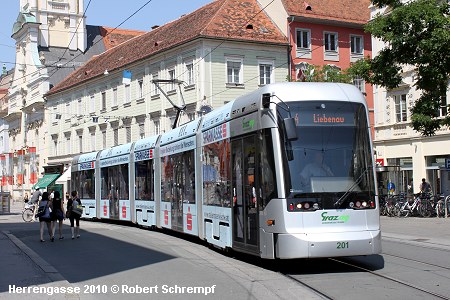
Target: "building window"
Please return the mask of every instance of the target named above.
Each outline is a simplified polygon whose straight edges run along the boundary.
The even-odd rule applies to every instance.
[[[302,29],[296,29],[296,44],[298,48],[306,49],[309,50],[310,48],[310,30]]]
[[[95,132],[91,132],[90,139],[91,146],[91,150],[92,152],[96,150],[96,145]]]
[[[71,111],[70,102],[68,102],[67,104],[66,102],[65,111],[65,120],[70,120],[71,118]]]
[[[127,126],[126,128],[125,126],[126,136],[126,143],[131,143],[132,135],[131,126]]]
[[[104,110],[106,110],[107,105],[106,102],[106,93],[105,91],[101,93],[102,105],[101,109]]]
[[[173,68],[168,71],[168,79],[173,81],[174,80],[176,79],[175,74],[175,69]],[[176,87],[174,82],[171,82],[169,85],[168,89],[169,93],[171,91],[175,91]]]
[[[80,99],[82,98],[78,99],[78,116],[81,117],[84,115],[83,106],[82,99]]]
[[[159,95],[160,92],[157,86],[157,84],[153,83],[152,86],[151,96],[155,96]],[[152,74],[152,80],[158,80],[158,73],[156,72]]]
[[[71,142],[71,141],[70,137],[67,137],[66,140],[66,154],[69,155],[72,153]]]
[[[139,126],[139,135],[140,139],[146,138],[145,137],[145,125],[144,123],[140,123]]]
[[[154,133],[155,135],[159,135],[160,133],[160,121],[158,120],[159,121],[154,121]]]
[[[402,122],[407,121],[407,101],[406,103],[407,96],[406,94],[402,94],[400,95],[396,95],[394,96],[395,106],[396,118],[396,122]]]
[[[83,151],[83,136],[81,135],[78,136],[79,144],[79,150],[81,154]]]
[[[227,83],[230,84],[242,84],[242,66],[243,62],[242,59],[227,59],[226,63],[227,71]]]
[[[116,128],[113,130],[114,138],[114,146],[117,146],[119,143],[119,135],[118,128]]]
[[[130,90],[130,86],[129,84],[125,84],[124,88],[125,92],[124,104],[126,104],[130,103],[131,97]]]
[[[273,63],[264,62],[260,62],[259,65],[259,83],[260,85],[264,85],[272,83]]]
[[[194,66],[192,62],[188,62],[190,63],[186,63],[186,75],[185,73],[186,78],[185,79],[188,86],[193,85],[195,84],[194,71]]]
[[[441,101],[441,105],[438,111],[437,116],[440,117],[446,117],[448,113],[448,101],[447,97],[443,97]]]
[[[107,139],[106,131],[102,131],[102,145],[103,149],[106,149],[106,145]]]
[[[338,37],[337,33],[333,33],[328,32],[324,33],[324,43],[325,51],[330,51],[337,52],[338,50]]]
[[[114,89],[113,87],[113,93],[112,106],[114,107],[118,106],[118,91],[116,86]]]
[[[139,79],[141,80],[138,80],[138,98],[140,99],[144,97],[143,86],[143,79]]]
[[[57,106],[54,106],[53,109],[52,121],[55,122],[59,121],[58,120],[58,118],[59,114],[57,108],[58,110]]]
[[[95,95],[91,95],[90,98],[90,113],[95,113]]]
[[[351,42],[350,41],[351,47],[351,53],[354,54],[363,54],[363,38],[362,36],[352,35],[350,36]]]
[[[354,85],[363,93],[365,93],[365,83],[364,79],[358,76],[354,78],[353,79],[353,85]]]
[[[53,152],[54,156],[57,156],[58,154],[58,141],[59,140],[55,139],[53,141],[54,150]]]

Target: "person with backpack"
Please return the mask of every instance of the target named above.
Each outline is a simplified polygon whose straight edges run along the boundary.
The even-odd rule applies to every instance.
[[[46,222],[48,233],[52,242],[54,241],[51,219],[51,210],[52,204],[50,200],[49,199],[49,193],[45,191],[42,195],[42,198],[39,204],[38,214],[36,215],[39,217],[40,227],[40,240],[41,242],[45,242],[43,235],[44,233],[44,226]]]
[[[82,204],[78,196],[78,195],[77,191],[72,191],[71,194],[72,197],[68,200],[67,208],[67,212],[70,222],[71,227],[72,239],[76,238],[80,238],[79,225],[80,227],[79,223],[82,213]],[[74,228],[75,223],[76,223],[76,227]]]

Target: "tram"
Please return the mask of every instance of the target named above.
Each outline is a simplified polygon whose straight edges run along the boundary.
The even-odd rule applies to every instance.
[[[233,100],[200,118],[158,136],[149,137],[132,143],[78,156],[73,159],[71,188],[80,192],[85,218],[120,220],[148,227],[163,228],[195,236],[218,248],[229,248],[268,259],[284,259],[365,255],[381,253],[381,237],[378,200],[367,106],[363,96],[357,88],[351,85],[338,83],[277,83],[264,86],[253,92]]]

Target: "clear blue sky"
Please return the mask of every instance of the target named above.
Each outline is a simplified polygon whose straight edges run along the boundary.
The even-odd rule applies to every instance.
[[[213,1],[214,0],[151,0],[146,6],[122,25],[119,27],[125,29],[132,29],[149,31],[152,25],[162,25],[173,20],[178,19],[181,15],[189,13]],[[90,4],[86,11],[87,25],[100,25],[115,28],[121,23],[135,12],[150,0],[91,0]],[[15,59],[15,42],[11,37],[12,29],[19,12],[19,0],[1,0],[0,7],[0,65],[5,64],[8,70],[14,67]],[[86,8],[90,0],[84,0]]]

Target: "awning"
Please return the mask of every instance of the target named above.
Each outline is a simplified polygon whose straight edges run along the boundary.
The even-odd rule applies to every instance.
[[[34,191],[35,187],[40,187],[38,188],[43,189],[45,188],[51,184],[59,177],[60,177],[60,174],[46,174],[46,175],[38,180],[38,181],[35,185],[34,184],[32,189],[33,189]]]
[[[67,181],[71,179],[71,166],[69,166],[63,174],[57,179],[55,183],[58,184],[63,184],[67,183]]]

